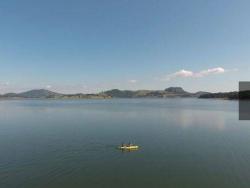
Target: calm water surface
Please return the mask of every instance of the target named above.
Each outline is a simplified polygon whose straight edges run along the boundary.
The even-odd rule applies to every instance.
[[[34,100],[12,101],[0,101],[0,188],[7,188],[121,188],[125,187],[136,188],[140,187],[175,188],[250,188],[250,121],[238,121],[238,101],[185,99],[115,99],[113,100]],[[121,152],[115,148],[123,141],[132,141],[141,146],[140,150],[133,152]]]

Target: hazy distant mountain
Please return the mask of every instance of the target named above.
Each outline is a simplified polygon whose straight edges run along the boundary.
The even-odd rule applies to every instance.
[[[13,98],[53,98],[62,96],[62,94],[57,93],[47,90],[43,89],[40,89],[36,90],[31,90],[26,92],[18,93],[8,93],[2,96],[3,97],[8,98],[12,97]]]
[[[135,91],[124,90],[112,89],[114,90],[110,90],[103,92],[107,95],[115,98],[131,98],[135,96]]]
[[[168,87],[170,88],[166,88],[165,91],[170,93],[181,94],[185,94],[189,92],[184,91],[183,88],[179,87]]]
[[[105,94],[110,96],[114,98],[158,98],[177,97],[192,97],[192,94],[183,90],[181,87],[170,87],[164,90],[139,90],[135,91],[125,90],[120,90],[116,89],[110,90],[104,92]]]
[[[15,93],[8,93],[1,96],[2,97],[16,97],[18,95]]]
[[[21,93],[20,92],[17,96],[19,97],[26,98],[53,98],[63,96],[63,94],[61,94],[47,90],[43,89],[39,89],[37,90],[33,90]]]
[[[8,93],[0,96],[0,98],[18,98],[37,99],[75,99],[99,98],[109,98],[111,97],[104,94],[68,94],[64,94],[58,93],[43,89],[37,89],[35,90],[31,90],[26,92],[18,93]]]

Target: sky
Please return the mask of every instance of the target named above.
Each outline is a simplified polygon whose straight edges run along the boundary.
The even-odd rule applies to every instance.
[[[238,81],[250,81],[250,0],[244,0],[111,0],[9,0],[0,2],[0,93],[15,92],[20,92],[32,89],[42,88],[65,93],[92,93],[115,88],[136,90],[141,89],[164,89],[171,86],[179,86],[190,92],[199,91],[209,91],[213,92],[238,90]]]

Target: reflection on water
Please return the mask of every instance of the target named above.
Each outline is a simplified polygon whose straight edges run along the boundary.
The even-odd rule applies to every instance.
[[[95,188],[104,187],[110,188],[115,187],[145,187],[198,188],[203,187],[236,188],[248,188],[250,183],[250,125],[248,121],[238,121],[238,105],[237,101],[215,100],[181,99],[115,99],[113,100],[44,100],[0,101],[0,187],[50,188],[87,187]],[[122,152],[116,148],[122,143],[130,141],[139,145],[140,149],[134,152]]]

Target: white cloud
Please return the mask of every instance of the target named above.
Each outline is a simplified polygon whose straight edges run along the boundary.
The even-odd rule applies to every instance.
[[[138,81],[133,79],[128,81],[128,82],[132,84],[138,83],[136,82]]]
[[[221,67],[216,67],[218,68],[214,68],[206,70],[201,71],[195,74],[194,72],[194,76],[199,77],[208,76],[206,75],[214,74],[218,74],[225,73],[225,69]]]
[[[185,69],[181,70],[170,75],[172,77],[190,77],[194,76],[194,73],[192,71],[184,70]]]
[[[218,74],[222,74],[226,72],[233,71],[237,71],[237,69],[229,70],[225,70],[225,69],[221,67],[217,67],[215,68],[208,69],[206,70],[202,70],[198,72],[194,72],[189,70],[185,70],[183,69],[174,73],[168,75],[163,77],[161,80],[166,81],[171,80],[177,78],[198,78],[207,76],[212,75]]]

